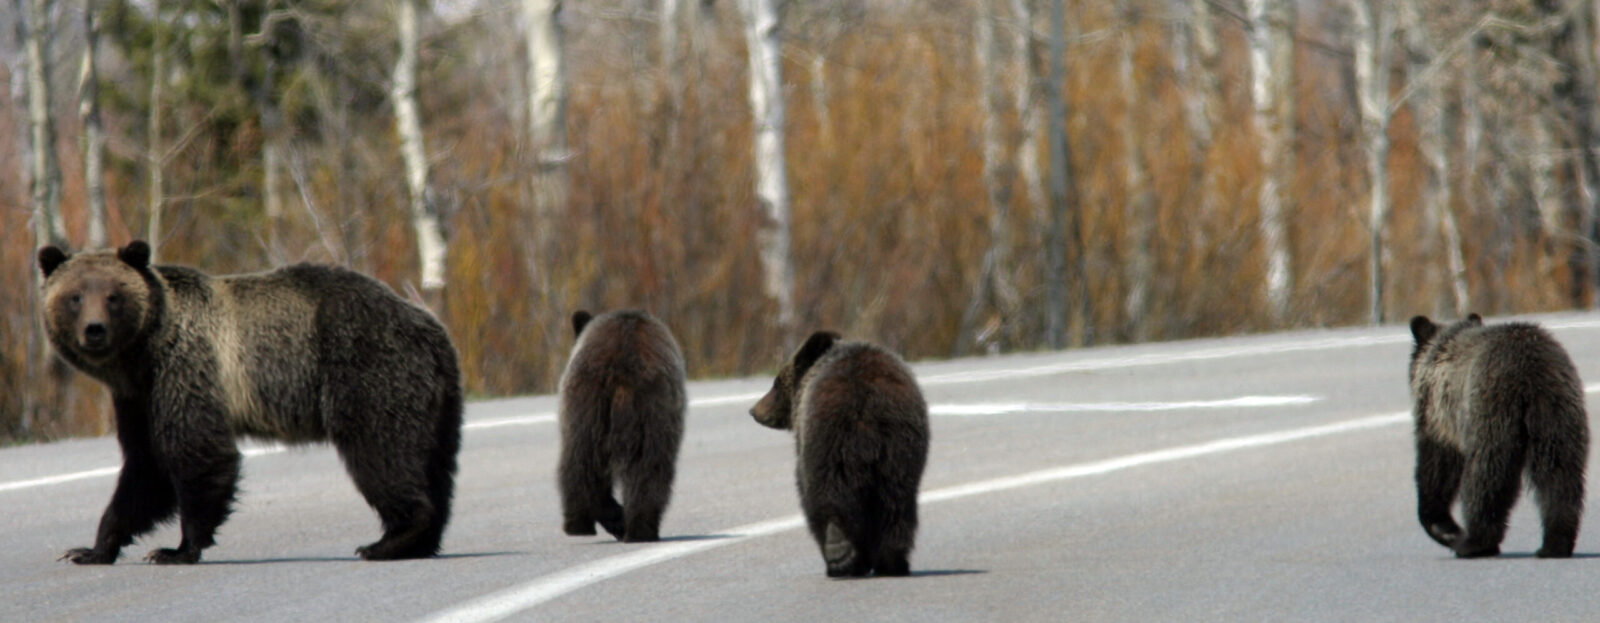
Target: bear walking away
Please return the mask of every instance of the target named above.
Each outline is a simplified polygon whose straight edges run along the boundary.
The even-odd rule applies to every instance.
[[[559,409],[562,443],[558,473],[566,535],[594,535],[596,522],[618,539],[628,542],[658,541],[661,520],[670,499],[676,460],[683,435],[686,400],[684,359],[672,334],[665,325],[644,312],[629,310],[593,316],[581,310],[571,318],[577,343],[560,380]],[[613,485],[620,485],[623,500],[620,505],[613,494]]]
[[[245,436],[290,442],[332,441],[360,493],[379,515],[385,532],[380,540],[355,550],[368,561],[435,556],[449,516],[462,418],[462,399],[456,353],[443,327],[429,313],[402,300],[380,282],[348,270],[328,266],[298,265],[256,274],[214,276],[186,267],[149,265],[149,245],[137,240],[118,250],[69,255],[56,247],[41,248],[37,258],[45,278],[41,293],[45,327],[58,355],[110,388],[124,462],[114,494],[101,519],[93,548],[74,548],[62,557],[81,564],[111,564],[135,538],[177,515],[183,535],[178,547],[152,550],[146,559],[158,563],[196,563],[232,509],[241,468],[235,437]]]
[[[772,388],[750,411],[756,421],[768,427],[794,430],[797,452],[797,481],[803,514],[825,561],[827,576],[908,575],[917,524],[917,495],[929,445],[928,408],[911,371],[896,354],[875,345],[858,342],[838,342],[839,334],[817,331],[778,373]]]
[[[1518,497],[1524,472],[1536,494],[1543,525],[1543,543],[1536,555],[1549,559],[1572,556],[1583,510],[1589,433],[1583,385],[1567,352],[1545,331],[1534,324],[1516,323],[1487,326],[1474,314],[1452,325],[1439,325],[1420,315],[1410,321],[1415,344],[1409,367],[1417,452],[1416,477],[1419,520],[1431,538],[1465,558],[1499,555],[1511,508]],[[1460,494],[1465,530],[1451,516],[1451,506]]]

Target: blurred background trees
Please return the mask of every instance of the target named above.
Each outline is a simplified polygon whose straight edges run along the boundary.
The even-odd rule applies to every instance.
[[[570,343],[565,320],[575,308],[645,307],[675,328],[695,376],[743,375],[774,367],[795,334],[825,327],[885,343],[913,358],[1365,323],[1412,315],[1497,314],[1594,307],[1600,279],[1596,0],[806,0],[388,0],[10,0],[0,7],[0,153],[0,301],[0,441],[105,433],[110,425],[103,390],[53,363],[36,330],[34,249],[48,242],[76,248],[150,239],[161,260],[227,274],[310,260],[348,265],[435,309],[457,340],[470,393],[481,396],[550,391]]]

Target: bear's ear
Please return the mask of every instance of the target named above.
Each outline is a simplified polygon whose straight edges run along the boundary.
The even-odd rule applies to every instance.
[[[794,372],[793,378],[797,381],[804,377],[809,368],[829,350],[840,337],[838,333],[827,331],[819,331],[812,334],[795,355],[793,360]]]
[[[55,271],[59,266],[67,261],[70,257],[67,253],[55,246],[46,246],[38,251],[37,256],[38,262],[44,276],[47,277]]]
[[[1427,343],[1434,336],[1437,331],[1437,326],[1428,317],[1419,315],[1412,318],[1410,322],[1411,331],[1415,339],[1416,344],[1420,346]]]
[[[146,269],[149,265],[151,250],[148,244],[141,240],[133,240],[117,252],[118,258],[127,264],[137,269]]]
[[[1483,319],[1478,313],[1470,313],[1464,320],[1463,322],[1471,326],[1483,326]]]
[[[590,313],[584,310],[579,310],[573,314],[571,320],[575,337],[581,334],[583,330],[593,317]]]

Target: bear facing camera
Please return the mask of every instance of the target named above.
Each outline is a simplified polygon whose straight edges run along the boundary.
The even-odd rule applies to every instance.
[[[815,332],[779,372],[771,389],[749,412],[762,426],[795,431],[798,489],[804,517],[823,557],[827,576],[902,576],[910,574],[909,558],[918,524],[917,496],[929,446],[928,408],[912,372],[898,356],[882,347],[862,342],[839,342],[839,335],[831,332]]]
[[[1437,324],[1422,315],[1412,318],[1410,325],[1415,342],[1409,369],[1417,451],[1415,474],[1420,522],[1430,537],[1462,558],[1498,556],[1513,504],[1518,497],[1525,473],[1536,495],[1543,526],[1543,542],[1536,555],[1542,558],[1567,558],[1573,554],[1584,504],[1589,432],[1583,385],[1568,354],[1552,336],[1537,325],[1517,322],[1486,327],[1478,314],[1449,325]],[[1459,496],[1464,528],[1451,516],[1451,506]]]
[[[357,488],[382,519],[383,537],[355,551],[366,560],[430,557],[437,554],[450,511],[463,408],[457,356],[444,327],[428,312],[405,301],[377,280],[342,268],[302,264],[262,273],[213,276],[188,267],[150,265],[150,246],[135,240],[119,250],[71,254],[50,246],[37,252],[44,279],[41,292],[44,326],[57,355],[110,388],[124,463],[112,499],[102,515],[93,547],[71,549],[62,558],[80,564],[112,564],[133,540],[176,516],[183,534],[178,547],[151,550],[146,559],[156,563],[196,563],[232,510],[242,460],[234,439],[248,437],[295,443],[331,441]]]
[[[665,325],[645,312],[628,310],[594,316],[578,310],[571,319],[577,342],[560,380],[559,403],[561,450],[558,472],[566,535],[594,535],[596,522],[618,539],[627,542],[657,541],[663,515],[668,504],[675,475],[675,463],[683,437],[686,405],[685,363],[673,335]],[[613,494],[613,485],[620,485],[623,500],[620,505]]]

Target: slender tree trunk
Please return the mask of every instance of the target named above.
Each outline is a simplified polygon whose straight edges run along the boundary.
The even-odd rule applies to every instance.
[[[550,292],[548,265],[556,258],[557,226],[567,203],[569,181],[567,168],[570,158],[566,126],[566,109],[568,103],[564,32],[561,22],[563,0],[523,0],[522,7],[526,30],[526,48],[529,70],[529,136],[536,158],[534,186],[534,278],[541,292]],[[663,55],[670,54],[663,48]]]
[[[60,209],[62,179],[56,148],[56,134],[52,116],[52,106],[49,79],[52,72],[50,46],[54,31],[50,18],[53,2],[49,0],[29,0],[28,22],[25,43],[28,66],[30,134],[32,138],[32,205],[36,242],[63,245],[67,244],[67,233]]]
[[[1394,20],[1388,0],[1348,0],[1347,4],[1352,16],[1353,45],[1358,107],[1362,121],[1369,186],[1369,322],[1376,326],[1384,323],[1384,274],[1383,270],[1384,238],[1389,203],[1387,162],[1390,149],[1388,127],[1390,119],[1389,100],[1389,72]]]
[[[1080,345],[1092,344],[1094,337],[1093,322],[1087,284],[1087,255],[1081,231],[1081,214],[1072,167],[1070,145],[1066,132],[1067,111],[1064,92],[1066,80],[1065,49],[1066,28],[1064,0],[1053,0],[1051,12],[1050,53],[1050,75],[1045,85],[1048,115],[1049,165],[1050,222],[1046,241],[1049,271],[1047,294],[1047,338],[1053,348],[1065,348],[1067,335],[1068,284],[1076,301],[1080,327],[1076,343]],[[1073,247],[1073,265],[1069,272],[1067,254],[1069,245]]]
[[[268,40],[259,52],[265,63],[262,77],[255,86],[255,97],[263,139],[262,146],[262,183],[265,214],[267,221],[267,251],[272,264],[283,264],[288,257],[282,242],[284,211],[282,192],[284,139],[283,122],[276,95],[277,64],[270,46],[271,26],[270,12],[263,16],[260,28],[261,36]],[[245,87],[243,83],[243,63],[235,61],[236,74],[241,89]],[[234,18],[231,22],[237,22],[238,2],[230,4]],[[237,37],[237,25],[233,34]]]
[[[48,245],[69,247],[64,222],[60,212],[61,173],[57,157],[49,78],[52,74],[50,49],[53,33],[50,17],[52,3],[48,0],[29,0],[24,24],[22,11],[18,11],[18,30],[25,48],[29,123],[30,127],[31,209],[35,249]],[[54,357],[44,338],[45,333],[36,297],[28,297],[34,304],[34,327],[29,340],[29,393],[24,399],[24,410],[21,428],[24,434],[34,433],[61,418],[64,408],[64,390],[72,371],[59,359]],[[29,272],[36,291],[41,282],[40,270],[30,264]]]
[[[1428,169],[1420,198],[1428,224],[1423,243],[1423,257],[1429,258],[1429,273],[1436,275],[1432,282],[1439,284],[1434,314],[1450,313],[1464,318],[1470,304],[1465,263],[1457,221],[1451,207],[1452,197],[1450,179],[1451,153],[1447,146],[1459,127],[1446,109],[1440,86],[1434,83],[1428,67],[1441,55],[1417,2],[1411,1],[1400,4],[1399,23],[1405,32],[1407,81],[1412,93],[1407,103],[1412,109],[1418,128],[1418,149]],[[1436,260],[1441,244],[1443,249],[1443,261]]]
[[[1130,0],[1118,0],[1121,23],[1118,51],[1118,75],[1125,118],[1120,128],[1123,151],[1124,204],[1126,233],[1124,266],[1126,283],[1124,306],[1127,335],[1132,341],[1143,342],[1150,338],[1149,306],[1155,275],[1152,247],[1154,242],[1156,201],[1145,165],[1145,156],[1140,138],[1142,128],[1140,110],[1144,99],[1134,67],[1135,40],[1134,32],[1138,25],[1137,9]]]
[[[989,245],[984,254],[972,296],[963,314],[953,355],[965,355],[975,343],[999,344],[1001,337],[1000,326],[1007,322],[1015,307],[1016,294],[1008,278],[1010,250],[1008,237],[1012,171],[1004,138],[1002,91],[998,81],[999,69],[996,31],[998,26],[998,0],[986,0],[978,10],[976,21],[975,53],[978,59],[981,107],[983,112],[982,137],[984,165],[983,176],[989,204]],[[993,321],[982,327],[975,326],[987,306],[994,309]]]
[[[1199,215],[1207,219],[1215,214],[1219,203],[1216,173],[1208,161],[1216,130],[1222,123],[1220,116],[1223,107],[1219,77],[1221,52],[1217,37],[1210,0],[1189,0],[1190,21],[1174,45],[1175,69],[1178,75],[1186,77],[1187,87],[1184,97],[1185,119],[1189,128],[1195,163],[1193,178],[1199,191]],[[1203,228],[1195,228],[1194,234],[1197,244],[1206,245]]]
[[[395,107],[397,128],[406,169],[406,178],[410,194],[410,212],[417,237],[420,263],[420,288],[429,305],[437,312],[442,310],[442,292],[446,285],[445,267],[447,248],[428,180],[429,171],[417,98],[418,17],[420,0],[398,0],[397,22],[400,50],[394,71],[391,95]]]
[[[147,127],[146,164],[147,168],[148,218],[145,237],[151,249],[151,263],[156,263],[164,238],[162,220],[165,202],[163,170],[166,158],[163,143],[163,87],[166,79],[165,66],[167,51],[166,29],[161,19],[163,0],[153,0],[152,12],[157,18],[154,22],[154,38]]]
[[[99,93],[99,76],[97,58],[100,27],[97,14],[99,3],[95,0],[86,0],[84,11],[85,49],[79,88],[79,111],[84,128],[83,147],[85,162],[85,181],[88,206],[87,247],[97,249],[108,246],[106,197],[104,182],[105,137],[101,119]]]
[[[1294,170],[1293,155],[1294,108],[1293,85],[1295,0],[1246,0],[1250,29],[1249,40],[1252,81],[1253,123],[1257,134],[1262,176],[1259,194],[1259,224],[1267,268],[1265,287],[1269,316],[1275,325],[1288,323],[1293,284],[1292,253],[1290,248],[1288,190]]]
[[[781,28],[777,0],[738,0],[744,19],[750,68],[749,98],[753,116],[756,178],[756,192],[764,217],[758,232],[758,243],[764,271],[764,290],[777,308],[777,325],[787,341],[795,341],[798,320],[794,299],[795,278],[791,252],[790,215],[790,194],[786,173],[785,136],[786,119],[781,68]]]
[[[1036,206],[1045,205],[1045,192],[1039,156],[1040,137],[1043,133],[1044,117],[1042,113],[1042,91],[1039,87],[1040,68],[1037,42],[1034,31],[1033,12],[1029,0],[1010,0],[1014,21],[1013,71],[1016,75],[1014,101],[1017,111],[1019,136],[1016,140],[1017,168],[1028,198]]]

